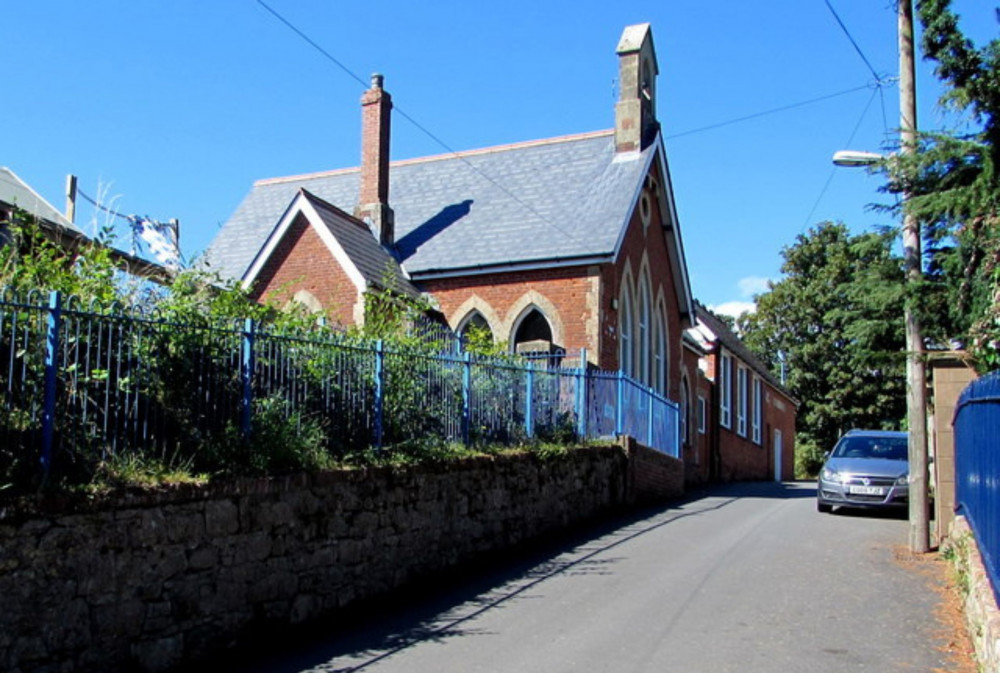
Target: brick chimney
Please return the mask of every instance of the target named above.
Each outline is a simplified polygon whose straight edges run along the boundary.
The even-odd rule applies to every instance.
[[[640,151],[651,141],[659,127],[656,117],[656,77],[659,72],[649,23],[626,26],[616,49],[619,59],[619,99],[615,107],[615,138],[616,152]]]
[[[366,222],[384,247],[391,248],[394,243],[394,213],[388,204],[389,188],[389,158],[391,97],[383,88],[383,75],[374,73],[371,78],[372,87],[361,96],[362,114],[362,135],[359,200],[354,215]]]

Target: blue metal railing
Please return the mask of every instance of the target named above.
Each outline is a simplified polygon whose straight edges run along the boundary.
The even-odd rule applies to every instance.
[[[531,436],[545,439],[594,438],[629,434],[640,442],[675,457],[679,455],[678,406],[627,376],[589,369],[585,353],[560,357],[559,364],[516,357],[481,358],[455,348],[459,340],[435,337],[438,350],[397,350],[379,341],[361,341],[326,329],[286,335],[250,321],[179,323],[150,312],[85,307],[70,298],[34,293],[22,300],[0,290],[0,491],[14,463],[69,470],[77,463],[138,450],[166,456],[186,444],[215,446],[237,435],[251,440],[262,401],[279,402],[284,416],[322,428],[326,449],[337,456],[362,447],[389,448],[429,436],[455,442],[516,444]]]
[[[956,498],[974,533],[997,599],[1000,600],[1000,508],[1000,370],[972,382],[963,392],[956,407],[954,425],[956,452]]]

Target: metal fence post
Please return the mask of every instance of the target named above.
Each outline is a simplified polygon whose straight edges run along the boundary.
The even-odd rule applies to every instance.
[[[623,435],[624,425],[623,407],[624,405],[624,372],[619,369],[617,373],[616,398],[616,410],[615,433],[617,437]]]
[[[463,404],[462,411],[462,429],[463,441],[466,446],[470,445],[471,437],[471,355],[468,351],[463,354],[463,370],[462,393]]]
[[[55,426],[59,357],[60,344],[59,337],[61,322],[61,295],[57,290],[50,293],[47,317],[46,346],[44,378],[44,394],[42,424],[42,452],[41,461],[43,472],[43,480],[48,478],[51,465],[51,459],[55,433]]]
[[[526,374],[525,417],[525,431],[528,438],[533,437],[534,433],[533,407],[534,369],[534,363],[529,361],[527,365]]]
[[[249,441],[252,431],[253,401],[253,392],[252,387],[255,364],[254,347],[256,326],[253,319],[247,318],[244,323],[242,338],[241,361],[242,398],[241,419],[241,430],[244,441]]]
[[[654,411],[654,404],[656,401],[652,388],[646,388],[645,391],[648,401],[647,437],[647,446],[653,447]]]
[[[577,380],[577,434],[580,439],[586,438],[588,429],[587,416],[588,382],[587,351],[584,347],[580,352],[580,365],[578,369]]]
[[[680,420],[680,407],[671,405],[669,408],[673,411],[674,425],[674,446],[672,456],[679,459],[681,454],[681,443]]]
[[[375,342],[375,377],[374,421],[375,425],[374,432],[374,442],[376,449],[381,449],[383,445],[384,417],[385,371],[384,361],[385,357],[384,342],[380,339]]]

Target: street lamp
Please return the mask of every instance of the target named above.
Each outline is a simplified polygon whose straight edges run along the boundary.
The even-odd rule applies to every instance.
[[[910,476],[909,495],[909,545],[912,552],[926,554],[930,549],[928,488],[928,466],[926,402],[926,375],[924,359],[924,348],[919,319],[912,307],[922,278],[920,226],[916,218],[906,212],[905,205],[910,193],[904,191],[902,196],[904,208],[902,227],[904,262],[908,292],[904,304],[907,363],[906,371],[907,389],[908,451]],[[914,41],[912,0],[898,0],[898,22],[900,109],[900,154],[906,156],[916,152],[916,119]],[[834,163],[850,166],[870,165],[883,159],[882,155],[845,151],[834,154]]]
[[[834,152],[833,159],[833,163],[838,166],[851,167],[861,167],[870,166],[878,163],[884,159],[884,155],[877,153],[860,151],[844,150]]]
[[[929,519],[926,395],[926,373],[924,359],[924,349],[919,320],[913,309],[914,296],[922,277],[919,222],[904,210],[902,229],[906,278],[909,291],[904,303],[904,312],[907,360],[906,374],[907,382],[908,458],[910,475],[909,496],[910,548],[912,552],[925,553],[930,550]],[[838,166],[853,167],[873,166],[888,158],[878,153],[843,150],[833,154],[833,163]],[[910,153],[914,150],[905,135],[907,129],[903,127],[904,141],[900,153]],[[904,205],[909,194],[905,191],[902,196]],[[905,125],[906,115],[904,107],[903,119]]]

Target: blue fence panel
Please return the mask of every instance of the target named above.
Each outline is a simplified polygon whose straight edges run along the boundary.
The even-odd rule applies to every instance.
[[[514,444],[526,437],[527,391],[526,367],[491,360],[470,358],[470,405],[469,438],[471,443],[492,442],[504,444]]]
[[[239,408],[238,382],[234,377],[239,335],[235,329],[175,324],[158,319],[155,315],[132,314],[119,309],[114,313],[102,313],[67,302],[61,321],[56,433],[56,450],[70,456],[92,456],[104,460],[123,452],[154,452],[165,460],[183,444],[207,445],[217,441],[237,420]]]
[[[623,412],[623,426],[620,433],[634,438],[643,445],[650,446],[649,421],[651,398],[647,389],[636,381],[625,378],[622,398]]]
[[[448,441],[462,441],[464,408],[463,391],[464,373],[464,359],[453,356],[442,356],[411,352],[386,350],[383,418],[385,426],[384,445],[389,446],[426,437],[435,437]]]
[[[653,412],[653,433],[650,446],[676,458],[680,458],[679,451],[679,406],[662,397],[656,396],[652,398]]]
[[[20,298],[7,291],[0,298],[0,488],[4,474],[34,474],[38,469],[39,449],[42,443],[42,425],[45,373],[44,365],[46,354],[45,326],[47,313],[42,295],[35,293],[28,297]]]
[[[271,333],[262,330],[257,332],[254,341],[252,400],[254,415],[265,413],[278,413],[293,421],[302,429],[320,429],[326,438],[326,449],[335,455],[341,456],[361,446],[372,444],[374,433],[374,391],[375,353],[370,344],[359,345],[329,336],[302,337]]]
[[[253,321],[176,323],[151,312],[79,305],[74,299],[34,292],[21,299],[0,289],[0,486],[51,457],[65,476],[75,469],[88,469],[125,452],[152,452],[164,459],[183,446],[191,453],[232,449],[233,441],[254,441],[254,434],[292,421],[296,432],[317,435],[331,454],[341,456],[370,447],[403,448],[409,441],[432,437],[453,441],[517,444],[530,436],[567,442],[575,436],[602,437],[628,433],[644,444],[676,456],[677,407],[628,377],[587,368],[585,352],[530,361],[519,358],[477,358],[455,349],[459,341],[445,334],[435,337],[436,351],[395,351],[379,342],[363,341],[323,329],[284,335],[256,325]]]
[[[963,392],[957,404],[954,421],[956,452],[956,495],[959,506],[969,521],[974,533],[997,599],[1000,600],[1000,514],[1000,372],[994,372],[971,383]]]
[[[562,381],[567,373],[563,371],[545,368],[535,368],[532,373],[532,413],[533,429],[532,436],[545,436],[551,434],[560,426],[560,421],[564,425],[571,423],[571,419],[560,418],[560,405]]]
[[[609,372],[597,371],[590,373],[587,410],[589,415],[588,422],[588,436],[600,438],[616,436],[617,432],[618,397],[619,374]]]

